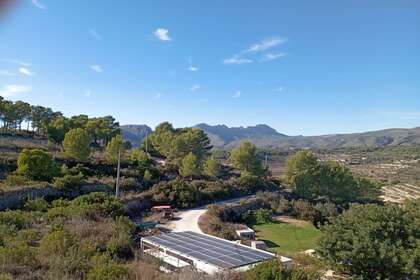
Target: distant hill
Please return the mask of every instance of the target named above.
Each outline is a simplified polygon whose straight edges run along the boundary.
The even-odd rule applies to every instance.
[[[147,134],[151,134],[152,130],[149,126],[145,125],[124,125],[120,126],[124,139],[130,142],[131,142],[132,146],[139,146],[140,142],[145,138]]]
[[[193,127],[199,128],[206,132],[211,140],[214,147],[221,148],[231,148],[237,145],[243,140],[248,140],[261,147],[284,148],[282,149],[298,148],[296,149],[307,148],[331,149],[347,147],[379,147],[405,145],[420,145],[420,127],[411,129],[388,129],[361,133],[343,134],[336,134],[316,136],[288,136],[279,132],[267,125],[262,124],[254,126],[244,127],[229,127],[225,125],[217,125],[199,124]],[[150,134],[151,128],[144,125],[131,125],[129,126],[122,126],[124,137],[129,140],[134,144],[138,145],[139,141],[146,135],[140,127],[147,130]]]

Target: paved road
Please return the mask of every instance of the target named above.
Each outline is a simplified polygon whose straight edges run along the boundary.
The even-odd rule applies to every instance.
[[[164,226],[170,229],[175,232],[186,231],[191,231],[199,233],[203,233],[202,232],[198,225],[199,217],[206,212],[206,206],[185,210],[177,212],[175,216],[175,220],[171,221]],[[239,202],[240,200],[250,198],[255,195],[246,196],[227,200],[217,202],[214,204],[220,205],[233,204]]]

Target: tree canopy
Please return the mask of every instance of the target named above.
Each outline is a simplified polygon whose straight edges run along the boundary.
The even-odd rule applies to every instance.
[[[69,156],[77,159],[83,161],[87,160],[90,155],[91,151],[90,146],[91,138],[85,130],[81,128],[75,128],[66,133],[63,144],[65,153]]]
[[[209,156],[209,152],[211,149],[210,140],[203,130],[192,128],[174,129],[171,123],[165,122],[158,125],[153,133],[149,137],[149,142],[152,147],[152,150],[156,151],[158,154],[167,158],[175,164],[180,165],[183,158],[191,152],[196,156],[201,165],[205,159]]]
[[[183,158],[179,172],[181,176],[185,177],[189,177],[201,175],[201,171],[199,161],[197,157],[191,152],[188,154]]]
[[[111,139],[106,148],[106,157],[108,161],[112,163],[116,163],[118,160],[119,152],[122,159],[123,158],[126,150],[126,146],[124,141],[122,135],[116,135],[115,137]]]
[[[321,197],[326,197],[333,201],[338,203],[364,201],[377,198],[378,192],[378,188],[374,183],[369,180],[355,177],[348,168],[335,162],[322,162],[312,153],[308,151],[300,151],[288,159],[286,163],[286,179],[297,194],[306,199],[313,199]]]
[[[249,141],[245,141],[240,143],[237,147],[232,150],[230,156],[230,160],[234,166],[236,168],[242,171],[242,175],[262,176],[266,174],[266,171],[263,166],[261,160],[258,155],[257,151],[257,147]]]
[[[320,256],[334,263],[341,263],[348,272],[363,279],[420,279],[420,200],[409,202],[403,207],[391,204],[383,206],[373,204],[352,206],[349,210],[337,218],[330,224],[323,227],[323,236],[319,242],[318,252]]]

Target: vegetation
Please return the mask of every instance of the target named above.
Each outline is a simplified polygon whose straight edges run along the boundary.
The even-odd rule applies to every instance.
[[[275,260],[263,263],[250,270],[247,274],[246,279],[251,280],[313,280],[322,279],[319,273],[297,267],[293,267],[289,268],[283,267],[279,260],[275,259]]]
[[[181,166],[179,171],[180,175],[184,177],[188,177],[199,176],[201,173],[199,162],[196,156],[191,152],[190,153],[186,155],[182,161]]]
[[[266,174],[266,170],[263,168],[262,163],[257,153],[257,149],[255,145],[248,141],[244,141],[237,147],[231,151],[230,160],[236,168],[242,171],[242,175],[262,176]]]
[[[420,227],[420,200],[407,203],[404,208],[391,204],[383,206],[370,204],[353,206],[346,212],[334,220],[332,224],[326,225],[323,229],[323,235],[319,243],[318,254],[333,263],[341,263],[348,272],[363,279],[416,279],[420,277],[419,269]]]
[[[50,154],[40,150],[36,149],[32,150],[24,149],[19,155],[18,161],[17,163],[18,167],[16,171],[17,174],[25,177],[32,180],[39,180],[50,181],[58,172],[58,168]]]
[[[44,200],[29,201],[25,206],[25,211],[12,211],[0,212],[0,273],[10,275],[13,279],[125,279],[119,277],[123,275],[128,276],[127,269],[121,266],[124,260],[133,258],[133,243],[134,225],[125,217],[120,216],[124,214],[123,205],[114,199],[98,192],[92,194],[79,197],[73,201],[61,200],[54,201],[50,204]]]
[[[220,163],[214,158],[212,157],[207,159],[204,165],[203,171],[205,175],[209,176],[209,177],[214,179],[219,177],[221,174],[221,167]]]
[[[90,155],[91,151],[90,148],[90,144],[91,140],[89,135],[84,129],[80,128],[75,128],[66,133],[63,144],[65,153],[69,156],[74,158],[80,161],[86,161]]]
[[[362,178],[357,178],[351,173],[349,169],[335,162],[320,162],[314,154],[308,151],[302,151],[289,158],[286,164],[286,177],[291,186],[297,194],[306,199],[313,199],[325,197],[336,203],[341,203],[363,201],[377,199],[379,192],[378,187],[372,182]]]
[[[318,240],[322,233],[310,223],[304,223],[300,222],[296,224],[281,222],[276,222],[274,223],[260,223],[253,226],[259,240],[264,240],[270,249],[280,253],[289,255],[292,254],[315,248]]]

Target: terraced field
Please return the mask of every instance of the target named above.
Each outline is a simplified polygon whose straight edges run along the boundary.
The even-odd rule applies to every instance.
[[[382,193],[381,198],[385,201],[397,203],[402,203],[407,199],[420,199],[420,187],[418,186],[413,185],[409,184],[397,184],[399,185],[386,186],[382,188]]]

